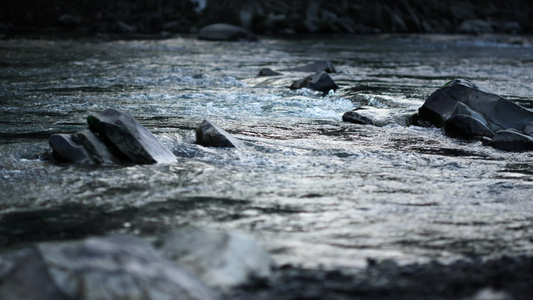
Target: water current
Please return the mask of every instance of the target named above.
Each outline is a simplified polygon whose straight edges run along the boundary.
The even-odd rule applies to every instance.
[[[0,248],[6,251],[35,242],[121,232],[149,237],[186,224],[248,232],[265,247],[279,264],[290,263],[312,268],[354,268],[366,266],[366,259],[393,259],[400,263],[454,260],[471,257],[491,258],[506,255],[533,255],[533,154],[529,152],[505,152],[474,142],[445,137],[440,129],[405,126],[405,117],[414,113],[431,93],[455,77],[466,78],[528,108],[533,107],[533,45],[517,44],[493,38],[469,38],[453,36],[392,36],[340,37],[303,39],[266,38],[256,43],[201,42],[192,37],[177,37],[163,40],[55,39],[20,38],[0,41]],[[70,133],[86,128],[86,115],[112,107],[128,113],[156,135],[178,158],[178,163],[130,166],[81,166],[55,163],[47,158],[49,134]],[[339,73],[330,74],[341,88],[326,95],[306,89],[292,91],[287,87],[294,81],[310,74],[290,73],[275,77],[256,77],[263,66],[279,71],[320,60],[331,60]],[[212,121],[245,143],[243,150],[207,148],[195,144],[194,130],[204,118]],[[382,111],[392,121],[390,125],[379,127],[343,123],[342,114],[360,106]]]

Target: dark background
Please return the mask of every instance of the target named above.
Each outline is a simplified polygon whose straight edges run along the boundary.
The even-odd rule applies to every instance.
[[[355,1],[343,0],[274,0],[270,1],[240,0],[233,1],[223,0],[90,0],[4,0],[0,8],[0,32],[4,36],[12,34],[87,34],[110,33],[142,34],[195,33],[203,26],[219,22],[231,23],[245,27],[258,34],[347,33],[359,34],[376,33],[460,33],[474,34],[493,33],[526,34],[533,34],[533,22],[530,18],[533,14],[533,0],[454,0],[450,1],[432,0],[384,0],[380,1],[364,0]],[[206,5],[200,10],[202,1]]]

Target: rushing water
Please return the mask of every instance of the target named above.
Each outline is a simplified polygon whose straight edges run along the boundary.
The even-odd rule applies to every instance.
[[[439,129],[404,126],[405,117],[415,112],[432,92],[453,78],[464,77],[527,107],[533,107],[533,47],[479,38],[470,41],[462,37],[344,37],[301,40],[267,39],[257,43],[205,42],[186,37],[161,40],[50,40],[20,39],[0,41],[0,246],[7,250],[34,242],[117,232],[126,232],[149,237],[184,224],[251,232],[273,255],[278,263],[293,263],[310,267],[347,268],[364,266],[367,258],[380,259],[392,258],[401,263],[434,260],[448,261],[471,256],[486,258],[504,255],[533,255],[533,153],[508,153],[473,142],[447,138]],[[176,164],[93,167],[59,164],[47,159],[49,134],[68,133],[86,128],[86,115],[108,108],[125,111],[158,136],[179,158]],[[331,60],[340,72],[331,76],[342,88],[325,96],[307,89],[292,91],[287,86],[307,73],[288,73],[280,77],[255,77],[262,67],[282,70],[318,60]],[[240,150],[205,148],[194,144],[194,129],[206,118],[233,134],[246,145]],[[394,124],[383,127],[364,126],[341,122],[342,113],[360,106],[379,108],[394,120]]]

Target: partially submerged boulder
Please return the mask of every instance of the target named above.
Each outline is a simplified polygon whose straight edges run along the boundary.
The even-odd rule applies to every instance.
[[[175,162],[177,157],[150,132],[129,115],[113,109],[108,109],[100,113],[94,113],[87,118],[90,130],[84,130],[71,135],[65,134],[55,134],[50,137],[49,143],[57,160],[78,164],[129,163],[147,164]]]
[[[108,109],[100,113],[94,113],[86,118],[90,129],[95,133],[108,145],[110,145],[134,163],[147,163],[145,164],[175,162],[176,158],[171,151],[158,140],[155,136],[129,115],[113,109]]]
[[[210,147],[237,147],[237,148],[242,146],[241,142],[224,130],[211,122],[205,119],[198,127],[196,130],[196,138],[199,145]]]
[[[290,87],[290,89],[295,89],[308,88],[314,90],[323,92],[323,96],[327,95],[330,90],[336,90],[340,88],[327,73],[322,71],[323,72],[318,72],[313,75],[307,76],[306,78],[295,81]]]
[[[195,277],[177,265],[163,258],[148,244],[137,238],[130,236],[121,235],[102,238],[91,238],[79,241],[56,243],[41,244],[32,249],[6,276],[0,284],[0,293],[2,300],[29,299],[55,300],[70,299],[128,299],[132,300],[187,299],[193,300],[218,299],[212,290]]]
[[[204,40],[219,41],[258,41],[257,36],[244,28],[234,25],[222,23],[216,23],[218,24],[213,24],[203,27],[198,33],[198,39]]]
[[[533,111],[516,104],[465,79],[455,79],[433,93],[419,109],[417,118],[420,125],[432,125],[438,127],[444,127],[446,134],[468,138],[492,138],[492,142],[487,143],[497,148],[510,151],[515,150],[532,150],[533,139],[526,134],[532,132]]]
[[[258,72],[258,76],[260,77],[275,76],[283,75],[282,73],[275,71],[269,68],[263,68]]]
[[[196,275],[209,285],[224,290],[238,286],[252,284],[255,280],[264,281],[269,279],[274,263],[269,254],[262,249],[253,238],[241,232],[231,231],[227,232],[203,229],[195,227],[184,227],[170,234],[163,239],[160,250],[163,256],[177,263]]]
[[[337,72],[333,64],[329,61],[316,61],[316,62],[306,65],[298,67],[288,69],[285,71],[296,72],[310,72],[315,73],[320,72],[335,73]]]

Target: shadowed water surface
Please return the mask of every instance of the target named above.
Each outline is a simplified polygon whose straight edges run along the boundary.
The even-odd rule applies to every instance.
[[[467,78],[525,106],[532,107],[533,81],[533,46],[502,42],[499,38],[411,37],[378,36],[299,40],[269,39],[256,43],[231,43],[205,42],[186,37],[163,40],[44,40],[22,39],[0,41],[0,248],[18,248],[36,241],[66,239],[113,232],[127,232],[149,237],[184,224],[246,231],[258,238],[280,264],[291,263],[313,268],[356,268],[365,266],[368,258],[379,260],[391,258],[400,263],[424,262],[435,259],[445,263],[461,258],[533,255],[533,154],[526,152],[508,153],[472,142],[448,138],[435,128],[406,127],[402,123],[436,89],[455,77]],[[58,164],[47,159],[49,134],[70,133],[87,127],[85,119],[89,113],[115,107],[133,116],[169,146],[179,159],[175,164],[88,167]],[[330,75],[342,88],[325,96],[307,89],[292,91],[287,86],[307,73],[290,73],[277,77],[255,77],[263,66],[279,70],[327,59],[334,63],[339,73]],[[244,142],[245,148],[239,150],[205,148],[194,144],[194,129],[206,117]],[[397,123],[379,128],[341,122],[342,114],[359,106],[383,109]]]

